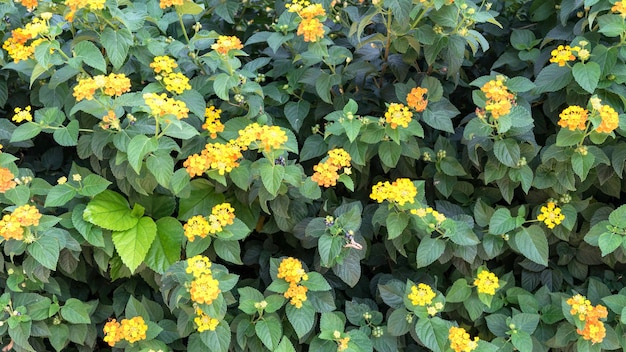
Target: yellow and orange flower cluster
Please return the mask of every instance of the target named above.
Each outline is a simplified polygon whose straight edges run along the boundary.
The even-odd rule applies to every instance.
[[[333,335],[334,339],[337,344],[337,351],[344,351],[349,348],[348,344],[350,340],[350,336],[345,334],[344,332],[343,335],[340,331],[336,330],[333,333]]]
[[[407,128],[412,118],[413,114],[409,110],[409,108],[400,103],[391,103],[388,108],[384,115],[386,124],[388,122],[393,130],[400,126]]]
[[[242,148],[234,141],[232,140],[226,144],[214,143],[207,144],[200,154],[194,154],[188,157],[183,164],[190,176],[192,177],[201,175],[208,170],[216,170],[221,175],[228,173],[234,168],[239,166],[239,161],[243,156],[241,152]]]
[[[174,68],[177,68],[178,66],[177,62],[172,58],[168,56],[156,56],[150,64],[150,66],[156,74],[165,73],[172,73]]]
[[[414,87],[408,94],[406,98],[408,106],[413,109],[417,112],[422,112],[426,109],[428,102],[427,98],[426,100],[424,96],[428,93],[428,89],[420,87]]]
[[[38,226],[41,215],[36,207],[27,204],[18,207],[10,214],[5,214],[0,221],[0,236],[6,240],[14,239],[15,240],[23,240],[24,238],[25,229],[31,226]]]
[[[568,45],[564,46],[560,44],[557,48],[552,50],[551,53],[552,56],[550,60],[551,63],[557,63],[560,67],[565,66],[567,62],[576,60],[576,56],[573,53],[581,50],[581,48],[577,46],[571,47]]]
[[[88,100],[92,100],[99,89],[104,94],[112,97],[122,95],[122,94],[130,91],[131,87],[130,79],[124,74],[118,74],[112,73],[107,76],[101,75],[79,79],[77,84],[73,90],[73,95],[78,102],[84,99]]]
[[[215,331],[219,324],[219,320],[211,317],[204,312],[200,308],[196,308],[196,315],[197,315],[194,319],[194,321],[197,326],[197,332],[210,331]]]
[[[125,340],[132,344],[132,343],[147,339],[146,338],[146,334],[148,327],[141,315],[130,319],[124,319],[120,322],[117,322],[115,318],[106,323],[103,329],[104,335],[104,341],[108,343],[112,347],[118,342]]]
[[[588,110],[576,105],[572,105],[574,106],[570,106],[561,112],[559,116],[560,120],[558,121],[558,125],[564,128],[567,127],[570,131],[578,130],[582,130],[584,131],[587,127],[588,116],[589,114]]]
[[[27,10],[32,12],[38,5],[38,0],[15,0],[22,5],[27,8]]]
[[[31,105],[27,106],[23,109],[16,107],[14,110],[15,114],[12,118],[13,121],[17,123],[21,123],[23,121],[32,121],[33,118],[31,112]]]
[[[8,52],[9,56],[13,59],[15,63],[32,58],[36,47],[46,40],[40,36],[48,33],[49,27],[47,21],[37,17],[34,17],[32,21],[24,26],[24,28],[17,28],[11,32],[11,36],[4,42],[2,48]]]
[[[412,285],[411,292],[407,295],[412,304],[418,306],[424,306],[432,304],[432,300],[437,296],[433,290],[428,284],[421,283],[417,285]]]
[[[88,9],[91,11],[99,10],[103,10],[105,6],[106,0],[66,0],[65,5],[71,10],[65,15],[65,19],[70,22],[73,22],[75,15],[78,10],[84,9]]]
[[[540,214],[538,214],[537,219],[538,221],[542,221],[548,228],[553,229],[557,225],[561,224],[561,222],[565,219],[565,215],[561,213],[561,208],[556,206],[556,203],[552,201],[548,201],[545,206],[540,207]]]
[[[328,151],[328,158],[324,161],[319,163],[313,167],[314,171],[315,171],[311,178],[313,181],[318,183],[318,185],[326,187],[335,186],[340,175],[339,175],[338,171],[343,168],[349,168],[351,164],[351,157],[343,148],[336,148]]]
[[[165,93],[160,94],[152,93],[147,93],[143,95],[146,104],[150,110],[150,112],[153,116],[161,118],[167,115],[172,115],[176,117],[176,119],[180,120],[188,117],[189,110],[185,102],[168,97]]]
[[[119,130],[121,129],[120,122],[119,118],[116,115],[114,110],[108,110],[106,115],[103,116],[101,121],[99,125],[102,129],[106,130],[108,129]]]
[[[386,200],[395,203],[400,206],[402,206],[406,203],[411,203],[412,205],[415,201],[415,197],[417,194],[417,189],[410,179],[406,178],[398,178],[392,184],[388,181],[378,183],[372,187],[372,193],[370,194],[370,198],[380,203]]]
[[[618,127],[619,123],[619,115],[611,106],[607,105],[602,105],[598,111],[599,115],[601,119],[601,123],[597,126],[596,131],[600,133],[610,133]]]
[[[614,13],[619,13],[622,18],[626,19],[626,1],[624,0],[623,0],[615,3],[613,4],[615,5],[611,7],[611,11]]]
[[[239,50],[243,48],[243,46],[239,38],[235,36],[219,36],[217,42],[212,44],[211,48],[217,52],[222,55],[226,55],[232,50]]]
[[[577,130],[586,131],[589,127],[592,120],[596,126],[595,131],[599,133],[612,133],[619,125],[619,115],[611,106],[603,104],[599,98],[595,96],[590,99],[590,104],[592,108],[591,112],[585,108],[575,105],[569,106],[560,113],[559,118],[558,125],[564,128],[566,127],[571,131]]]
[[[479,338],[474,336],[474,340],[471,339],[469,333],[468,334],[464,328],[454,327],[450,327],[449,332],[450,347],[453,351],[458,352],[470,352],[474,350],[478,347]]]
[[[172,6],[178,6],[183,5],[184,1],[185,0],[160,0],[160,1],[159,5],[161,9],[165,9]]]
[[[412,209],[411,208],[410,213],[417,216],[421,219],[426,223],[430,225],[431,224],[433,225],[432,228],[439,226],[446,220],[446,216],[443,214],[435,210],[431,207],[424,208]]]
[[[161,80],[167,90],[172,93],[181,94],[185,91],[191,89],[191,85],[189,83],[189,78],[182,73],[178,72],[173,72],[174,68],[178,67],[176,61],[168,56],[156,56],[150,66],[158,76],[157,79]]]
[[[496,120],[509,113],[515,101],[515,95],[509,91],[505,84],[506,77],[498,75],[495,79],[489,81],[482,86],[481,90],[485,95],[487,99],[485,107],[486,111],[491,113],[491,116]]]
[[[493,273],[487,270],[483,270],[479,272],[473,283],[477,288],[478,293],[482,293],[494,296],[496,291],[500,286],[498,277]]]
[[[288,140],[286,133],[278,126],[259,125],[258,123],[253,123],[248,125],[242,130],[239,131],[239,136],[236,142],[244,151],[252,147],[256,147],[266,152],[274,150],[282,149]]]
[[[303,302],[307,300],[306,294],[308,290],[307,286],[299,285],[300,282],[308,280],[308,276],[304,270],[301,261],[293,257],[289,257],[282,260],[278,268],[277,278],[286,280],[285,281],[289,283],[289,288],[284,294],[285,298],[290,299],[290,304],[294,305],[298,309],[302,307]]]
[[[305,42],[316,42],[324,37],[325,31],[322,22],[326,15],[325,10],[321,4],[312,3],[307,0],[295,0],[290,4],[285,4],[289,12],[297,13],[301,18],[297,31],[297,35],[302,35]]]
[[[186,260],[187,267],[185,272],[192,274],[193,278],[189,289],[191,300],[200,304],[211,304],[219,295],[221,291],[219,287],[219,282],[213,278],[211,269],[211,263],[208,257],[198,255]],[[201,323],[204,320],[201,314],[199,314]],[[209,319],[206,324],[213,323]],[[196,322],[200,327],[200,323]]]
[[[9,169],[4,167],[0,167],[0,193],[3,193],[15,187],[17,184],[15,181],[15,176]]]
[[[208,235],[213,235],[222,232],[225,227],[233,224],[235,219],[234,208],[228,203],[222,203],[213,207],[211,214],[207,217],[197,215],[190,218],[183,226],[185,235],[191,243],[197,237],[204,238]]]
[[[224,131],[224,126],[220,120],[221,109],[216,109],[215,106],[210,106],[205,109],[205,121],[201,128],[208,131],[211,138],[213,139],[217,138],[217,133]]]
[[[577,318],[582,322],[584,322],[584,329],[577,328],[577,333],[582,336],[586,340],[592,341],[593,344],[602,342],[606,334],[606,331],[603,322],[599,320],[607,318],[608,312],[605,306],[600,305],[592,306],[589,300],[584,296],[577,294],[566,301],[567,304],[571,306],[570,314]]]

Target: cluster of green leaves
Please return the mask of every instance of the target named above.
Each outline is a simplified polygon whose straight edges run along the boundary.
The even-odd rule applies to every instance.
[[[87,351],[108,349],[102,328],[108,320],[142,316],[149,327],[144,341],[117,343],[114,348],[131,351],[170,350],[262,351],[347,351],[450,350],[449,327],[460,326],[479,338],[480,351],[616,350],[626,348],[626,288],[620,272],[626,262],[626,209],[621,198],[626,156],[626,19],[612,10],[615,0],[560,1],[511,0],[489,3],[477,0],[322,0],[325,36],[312,43],[298,33],[299,15],[286,9],[284,1],[255,0],[183,1],[181,5],[161,8],[159,0],[107,1],[102,10],[80,9],[70,22],[66,16],[72,3],[48,0],[29,11],[19,1],[0,4],[0,28],[5,42],[14,31],[44,14],[49,28],[29,59],[16,61],[4,49],[0,56],[0,106],[4,114],[0,121],[0,168],[14,174],[16,185],[0,194],[3,216],[28,203],[44,214],[37,225],[28,228],[24,240],[0,240],[0,344],[18,351]],[[227,143],[251,124],[278,126],[288,139],[280,148],[245,150],[238,166],[225,173],[212,170],[192,179],[182,163],[210,143]],[[574,131],[558,126],[559,113],[570,105],[588,106],[592,97],[618,111],[620,123],[615,132]],[[578,292],[609,310],[604,341],[594,344],[580,336],[566,300]],[[209,305],[191,301],[185,258],[207,255],[221,294]],[[72,93],[80,79],[113,73],[123,74],[131,80],[131,91],[115,96],[96,93],[92,99],[77,100]],[[183,225],[192,217],[210,215],[213,206],[227,202],[235,209],[235,221],[215,234],[190,240]],[[299,309],[285,295],[291,285],[276,274],[284,257],[299,258],[307,271],[306,298]],[[339,176],[336,187],[321,187],[312,177],[313,167],[337,147],[346,150],[352,165]],[[426,88],[427,106],[404,127],[393,128],[383,117],[390,103],[410,104],[406,96],[416,87]],[[418,193],[407,205],[371,200],[373,184],[408,177]],[[150,65],[157,56],[171,56],[192,87],[179,94],[170,93]],[[488,99],[481,87],[499,78],[513,97],[510,112],[492,120],[483,118]],[[147,93],[166,93],[187,105],[189,117],[153,116],[143,97]],[[407,295],[420,282],[432,287],[439,308],[414,305]],[[476,273],[487,269],[499,276],[499,287],[493,296],[476,290]],[[203,127],[206,106],[219,108],[224,129],[213,139]],[[588,50],[562,65],[550,60],[559,44]],[[239,38],[245,46],[222,55],[211,48],[222,34]],[[549,227],[536,219],[548,201],[555,204],[565,218]],[[198,331],[197,308],[220,321],[215,330]],[[12,122],[14,108],[32,107],[33,121]],[[112,110],[120,121],[113,129],[102,120]]]

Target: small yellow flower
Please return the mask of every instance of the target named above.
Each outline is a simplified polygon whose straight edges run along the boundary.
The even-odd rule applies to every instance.
[[[196,322],[198,332],[209,331],[215,331],[219,324],[219,320],[211,317],[205,313],[201,309],[197,309],[196,314],[198,315],[194,319],[195,324]]]
[[[210,304],[220,295],[219,282],[213,278],[211,274],[205,274],[195,279],[191,282],[190,293],[191,300],[197,303],[202,304]]]
[[[82,176],[79,174],[73,174],[72,176],[72,180],[78,182],[80,182],[82,180]]]
[[[454,327],[450,327],[449,332],[450,347],[453,351],[458,352],[468,352],[472,351],[476,349],[478,345],[479,338],[475,336],[474,340],[471,340],[470,335],[462,328],[456,327],[452,326]]]
[[[232,36],[219,36],[217,42],[211,46],[212,49],[223,55],[227,55],[231,50],[239,50],[243,48],[243,46],[239,38]]]
[[[577,51],[581,48],[575,47],[573,48],[568,45],[564,46],[560,45],[551,52],[552,57],[550,60],[551,63],[558,63],[559,66],[565,66],[568,61],[573,61],[577,58],[573,55],[573,51]]]
[[[306,294],[309,289],[305,286],[301,285],[291,282],[287,291],[283,294],[285,298],[290,299],[290,303],[298,309],[302,308],[303,302],[307,300]]]
[[[23,109],[16,107],[14,110],[15,114],[12,118],[13,121],[17,123],[21,123],[23,121],[32,121],[33,118],[31,114],[31,105],[27,106]]]
[[[395,129],[399,126],[406,128],[412,119],[413,114],[409,110],[409,108],[399,103],[391,103],[388,108],[386,113],[384,114],[386,123],[389,123],[392,129]]]
[[[407,178],[398,178],[392,184],[387,181],[378,183],[372,187],[372,191],[370,195],[370,198],[380,203],[386,200],[395,203],[400,206],[403,206],[406,202],[413,204],[415,201],[415,197],[417,194],[417,189],[413,184],[411,180]]]
[[[408,298],[410,299],[412,304],[418,306],[425,306],[431,304],[433,299],[437,296],[429,285],[422,283],[418,285],[413,285],[411,288],[411,293],[408,294]]]
[[[191,273],[195,279],[205,274],[211,274],[211,262],[208,257],[201,255],[197,255],[187,259],[186,263],[187,263],[186,273]]]
[[[477,277],[474,281],[474,285],[477,287],[478,293],[482,293],[494,296],[496,291],[500,286],[498,277],[493,273],[486,270],[482,270],[477,276]]]
[[[561,208],[557,207],[555,202],[549,200],[546,205],[540,208],[541,213],[537,216],[537,220],[542,221],[548,228],[553,229],[557,225],[561,224],[561,223],[565,218],[564,214],[561,213]]]
[[[283,258],[278,268],[277,277],[286,281],[292,283],[296,284],[303,280],[305,281],[308,280],[308,276],[302,266],[301,261],[293,257]]]
[[[63,176],[57,179],[57,184],[62,185],[66,183],[68,179],[67,178],[66,176]]]
[[[602,133],[610,133],[618,127],[619,123],[619,115],[611,106],[607,105],[602,105],[601,109],[599,109],[599,114],[601,118],[601,123],[596,129],[597,132]]]
[[[162,72],[169,73],[173,72],[173,69],[178,67],[177,61],[168,56],[156,56],[150,66],[154,71],[154,72],[158,74]]]
[[[121,323],[121,329],[123,333],[124,339],[131,343],[137,342],[146,339],[146,334],[148,327],[144,320],[142,316],[138,316],[130,319],[123,319]]]

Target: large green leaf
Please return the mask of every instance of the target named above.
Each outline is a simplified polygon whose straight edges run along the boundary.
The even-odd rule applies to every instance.
[[[626,228],[626,205],[621,205],[621,206],[611,212],[608,219],[611,224],[611,225],[622,228]]]
[[[157,235],[157,226],[151,218],[147,217],[143,217],[138,220],[135,226],[123,231],[116,231],[112,233],[113,242],[118,253],[124,264],[134,273],[137,268],[146,258],[150,248]]]
[[[221,321],[214,331],[209,330],[199,333],[201,341],[203,342],[205,346],[209,348],[208,350],[218,352],[228,352],[231,340],[231,333],[227,323],[225,321]],[[200,350],[207,350],[205,348]]]
[[[156,137],[150,138],[145,135],[141,134],[132,138],[129,144],[128,143],[127,154],[128,162],[136,173],[140,175],[140,173],[144,158],[148,153],[155,151],[158,147],[158,140]]]
[[[520,159],[520,147],[517,142],[513,139],[508,138],[506,139],[497,140],[494,144],[494,154],[498,160],[503,164],[509,167],[517,167],[517,164]]]
[[[592,61],[586,63],[578,62],[573,66],[572,71],[573,76],[576,81],[583,89],[591,94],[594,93],[599,81],[601,73],[601,68],[599,64]]]
[[[409,221],[409,217],[406,213],[402,212],[393,212],[388,215],[386,220],[386,224],[388,235],[388,239],[393,239],[401,235],[404,230],[407,226]]]
[[[315,311],[312,305],[306,301],[305,301],[300,309],[291,304],[287,304],[285,311],[288,319],[295,331],[299,338],[303,338],[313,328],[315,321]]]
[[[282,336],[282,325],[280,321],[275,314],[271,314],[266,316],[255,324],[255,330],[256,334],[266,347],[270,350],[274,350],[278,345]]]
[[[285,175],[285,167],[281,165],[277,165],[270,162],[266,162],[261,164],[259,169],[261,178],[263,184],[266,189],[271,195],[276,196],[279,188],[282,183],[283,179]]]
[[[83,214],[84,219],[96,225],[109,230],[118,231],[122,231],[127,230],[135,226],[139,219],[133,215],[125,198],[121,195],[113,191],[106,190],[101,193],[97,194],[88,204]]]
[[[59,253],[61,249],[60,244],[57,238],[50,236],[46,236],[45,234],[29,245],[28,244],[27,250],[30,255],[32,255],[35,260],[45,267],[51,270],[55,270],[56,268],[59,257]]]
[[[599,236],[598,241],[598,245],[602,253],[603,257],[611,253],[617,249],[622,243],[624,238],[622,235],[610,232],[605,232]]]
[[[559,66],[556,64],[552,64],[545,67],[539,72],[535,81],[537,93],[550,92],[554,92],[563,88],[569,84],[573,77],[570,68],[565,66]]]
[[[78,120],[71,120],[67,126],[62,126],[58,129],[54,130],[53,135],[54,140],[61,146],[76,146],[78,141],[79,131],[79,124]]]
[[[422,239],[418,246],[416,254],[416,264],[418,268],[426,267],[431,264],[438,259],[439,259],[445,250],[446,245],[445,241],[438,238],[432,238],[428,236]]]
[[[180,222],[172,217],[165,217],[157,220],[156,223],[157,230],[155,238],[146,256],[145,261],[147,265],[157,273],[164,273],[169,267],[180,259],[181,243],[184,236],[184,231]]]
[[[537,225],[532,225],[527,228],[523,228],[515,234],[515,243],[519,250],[525,257],[538,264],[546,266],[548,265],[548,258],[549,252],[548,243],[544,231]]]
[[[424,345],[431,351],[436,352],[444,351],[448,340],[448,332],[450,323],[445,321],[438,317],[435,317],[431,319],[419,319],[415,327],[415,332]]]
[[[106,27],[100,36],[100,40],[103,46],[106,50],[107,56],[115,69],[119,69],[124,63],[128,54],[130,45],[133,43],[132,35],[128,29],[124,28],[119,28],[115,31],[110,27]]]
[[[74,324],[91,324],[89,313],[91,309],[91,305],[84,303],[78,299],[74,298],[69,298],[65,303],[60,309],[61,315],[67,322]]]
[[[91,197],[96,195],[106,190],[109,185],[111,185],[111,182],[100,176],[96,174],[89,174],[81,182],[82,186],[79,191],[80,194],[84,196]]]
[[[107,72],[106,63],[102,54],[95,44],[87,40],[83,40],[74,46],[73,51],[75,57],[79,58],[87,65],[100,71],[104,73]]]

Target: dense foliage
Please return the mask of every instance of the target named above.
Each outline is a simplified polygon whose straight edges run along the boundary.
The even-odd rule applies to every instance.
[[[289,2],[262,0],[18,0],[1,3],[0,140],[0,245],[0,344],[5,350],[26,351],[329,351],[593,351],[626,349],[626,277],[626,205],[622,205],[626,145],[626,1],[604,0],[332,0],[296,0]]]

